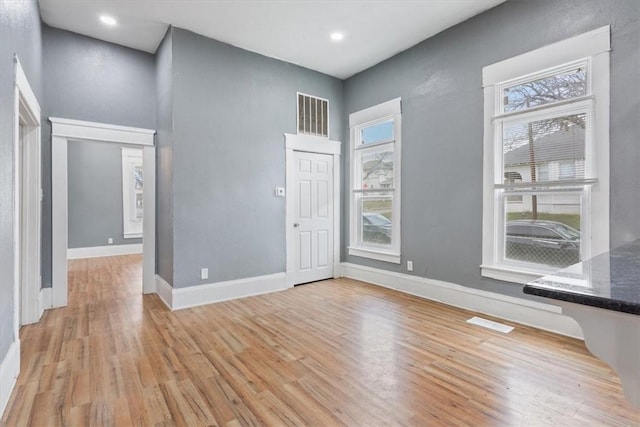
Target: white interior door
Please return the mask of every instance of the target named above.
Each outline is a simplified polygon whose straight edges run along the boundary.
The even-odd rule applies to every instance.
[[[295,151],[294,156],[295,167],[294,178],[294,220],[293,224],[295,261],[294,266],[294,284],[298,284],[331,278],[333,277],[334,238],[333,209],[333,156],[325,154],[319,154]]]

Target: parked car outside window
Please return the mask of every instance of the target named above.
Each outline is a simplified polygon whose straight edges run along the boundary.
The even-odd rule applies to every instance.
[[[565,267],[580,262],[580,231],[560,222],[541,220],[514,220],[506,223],[506,238],[505,257],[509,259],[547,265],[555,267]]]
[[[392,223],[389,219],[382,215],[377,213],[363,213],[362,217],[363,231],[362,240],[366,243],[371,243],[387,245],[391,244],[392,228]]]

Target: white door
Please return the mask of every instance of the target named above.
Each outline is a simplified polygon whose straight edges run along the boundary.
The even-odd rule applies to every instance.
[[[294,156],[295,167],[293,200],[294,212],[293,224],[295,261],[294,265],[294,284],[298,284],[331,278],[333,277],[333,226],[333,159],[332,155],[310,153],[295,151]]]

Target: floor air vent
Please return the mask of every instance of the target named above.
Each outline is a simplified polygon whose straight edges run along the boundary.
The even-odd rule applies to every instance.
[[[515,328],[513,327],[496,322],[478,317],[474,317],[466,321],[468,323],[483,327],[504,333],[509,333]]]

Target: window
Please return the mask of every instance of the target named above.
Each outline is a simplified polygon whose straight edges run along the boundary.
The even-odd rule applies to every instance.
[[[122,180],[123,188],[122,192],[123,196],[123,236],[125,239],[130,238],[141,238],[143,231],[143,155],[142,149],[134,148],[122,148],[122,172],[123,176]]]
[[[542,182],[549,181],[550,178],[549,173],[549,164],[547,163],[543,163],[545,164],[541,164],[537,165],[537,177],[538,181]]]
[[[610,31],[609,26],[485,67],[483,71],[485,106],[483,227],[483,263],[481,267],[483,276],[522,283],[608,250],[609,242],[609,128],[609,69]]]
[[[522,182],[522,177],[520,173],[515,171],[505,171],[504,174],[505,183],[511,183],[509,184],[515,183]],[[522,195],[511,195],[507,197],[507,202],[512,203],[522,203],[523,199]]]
[[[560,162],[559,169],[559,179],[571,179],[576,178],[576,166],[574,162],[572,161],[562,161],[564,162]]]
[[[350,114],[351,151],[350,162],[351,189],[350,212],[350,239],[349,254],[389,262],[400,263],[400,194],[401,100],[398,98],[355,113]]]

